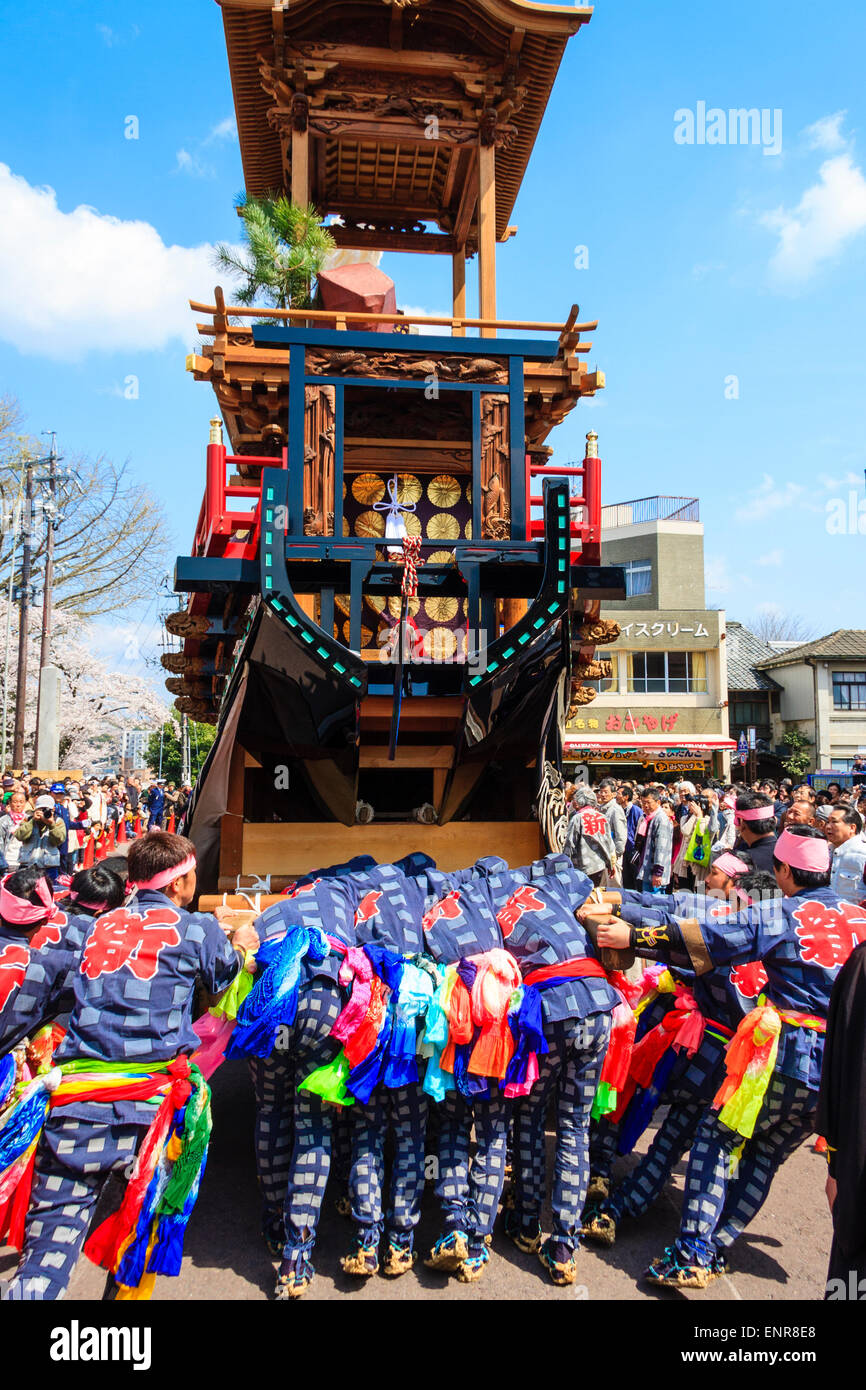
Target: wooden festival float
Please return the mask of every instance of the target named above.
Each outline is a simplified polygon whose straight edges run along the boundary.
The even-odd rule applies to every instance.
[[[187,830],[197,845],[205,895],[260,887],[276,894],[300,874],[368,852],[380,861],[423,849],[449,870],[490,852],[520,864],[546,851],[536,809],[545,762],[560,763],[560,723],[610,670],[594,650],[618,632],[599,617],[600,601],[624,595],[622,570],[600,566],[601,469],[593,434],[578,468],[552,467],[548,435],[576,404],[605,385],[585,361],[595,323],[579,322],[576,305],[562,324],[499,320],[496,315],[495,247],[517,231],[508,222],[567,41],[590,17],[591,9],[509,0],[235,0],[222,6],[247,193],[259,197],[279,191],[341,219],[330,229],[341,250],[439,253],[452,260],[453,312],[449,319],[397,313],[393,282],[370,263],[346,264],[320,276],[317,309],[261,310],[229,305],[218,287],[212,304],[192,303],[205,346],[186,361],[195,379],[210,382],[220,408],[207,445],[205,491],[191,553],[177,561],[175,586],[189,601],[166,625],[183,640],[182,652],[163,657],[179,710],[219,727],[188,811]],[[478,255],[480,317],[466,318],[466,260]],[[399,531],[419,540],[416,594],[402,595],[407,553]]]

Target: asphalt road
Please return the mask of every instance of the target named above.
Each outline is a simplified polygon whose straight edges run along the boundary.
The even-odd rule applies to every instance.
[[[317,1275],[307,1300],[397,1300],[608,1300],[713,1301],[822,1299],[830,1239],[830,1223],[823,1191],[826,1161],[805,1145],[784,1165],[759,1216],[731,1253],[731,1272],[702,1292],[653,1290],[639,1281],[642,1269],[676,1234],[685,1166],[678,1166],[673,1184],[641,1222],[624,1222],[614,1249],[601,1251],[586,1246],[579,1255],[578,1284],[563,1290],[552,1285],[536,1259],[519,1253],[497,1228],[491,1262],[481,1282],[467,1286],[418,1266],[397,1281],[379,1277],[362,1282],[343,1275],[338,1259],[348,1248],[351,1226],[336,1213],[329,1189],[315,1257]],[[226,1063],[213,1079],[215,1125],[210,1157],[200,1197],[187,1234],[182,1274],[176,1279],[157,1279],[156,1300],[267,1300],[272,1294],[275,1266],[259,1235],[259,1205],[252,1154],[253,1103],[244,1063]],[[81,1258],[68,1297],[85,1300],[101,1298],[105,1275]],[[436,1205],[428,1192],[416,1247],[425,1254],[437,1235]],[[0,1255],[0,1278],[6,1278],[15,1264],[13,1255]]]

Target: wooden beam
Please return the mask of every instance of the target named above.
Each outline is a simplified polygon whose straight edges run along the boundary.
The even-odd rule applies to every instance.
[[[322,321],[341,317],[349,323],[362,322],[405,324],[413,323],[450,326],[452,317],[412,314],[380,314],[364,311],[350,311],[266,308],[252,308],[242,305],[232,305],[225,308],[226,315],[244,318],[257,318],[278,319],[288,321],[306,319]],[[493,315],[464,319],[464,326],[472,327],[506,328],[559,333],[563,329],[561,323],[517,320],[499,320]],[[193,312],[215,314],[215,306],[197,301],[188,301]],[[576,329],[591,331],[598,327],[598,320],[575,325]],[[214,333],[214,325],[203,323],[196,326],[200,333]],[[260,349],[255,349],[256,354],[260,355]]]
[[[332,226],[328,228],[338,247],[352,249],[390,250],[404,252],[428,254],[453,254],[456,246],[455,238],[449,234],[366,230],[349,227]]]
[[[452,745],[397,745],[394,760],[389,760],[387,747],[374,745],[362,747],[359,752],[359,767],[364,768],[382,769],[401,768],[449,769],[453,764],[455,751]]]
[[[450,77],[473,79],[502,78],[505,64],[488,59],[417,49],[403,49],[397,54],[392,49],[333,43],[323,44],[305,43],[287,46],[286,64],[291,67],[296,59],[308,62],[320,61],[331,66],[341,64],[353,69],[372,69],[377,75],[385,71],[397,71],[400,75],[414,73],[420,76],[428,77],[434,74]]]
[[[407,438],[396,438],[372,436],[344,436],[344,446],[373,446],[379,450],[394,449],[420,449],[452,451],[457,450],[465,450],[471,447],[471,440],[467,438],[462,439],[438,440]]]
[[[478,153],[479,261],[479,318],[496,320],[496,215],[495,146],[479,143]],[[481,337],[494,336],[496,330],[481,329]]]
[[[470,158],[460,203],[454,221],[454,237],[458,246],[465,247],[468,237],[478,199],[477,178],[477,148],[473,147],[470,152]]]
[[[387,145],[416,145],[429,150],[431,141],[425,122],[399,115],[376,118],[364,112],[336,111],[320,111],[313,107],[308,118],[313,133],[331,139],[368,140]],[[477,137],[478,121],[465,121],[455,117],[442,117],[439,122],[436,143],[442,146],[467,146]],[[290,115],[285,108],[275,107],[275,118],[288,119]]]
[[[416,850],[428,852],[444,872],[456,870],[483,856],[497,854],[513,867],[533,861],[544,853],[538,822],[452,822],[444,826],[409,823],[374,823],[367,825],[346,826],[338,823],[253,823],[244,825],[243,874],[301,875],[323,862],[343,862],[360,853],[371,854],[379,863],[387,863]]]
[[[452,292],[453,314],[455,318],[464,319],[466,314],[466,268],[464,247],[460,248],[454,251],[452,258]],[[454,330],[454,336],[465,336],[465,330],[462,326]]]

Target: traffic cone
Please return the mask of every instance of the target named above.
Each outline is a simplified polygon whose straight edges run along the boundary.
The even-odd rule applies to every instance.
[[[94,843],[92,834],[89,834],[85,845],[82,863],[83,869],[88,869],[94,865]]]
[[[95,849],[95,858],[97,862],[103,860],[107,857],[106,838],[104,830],[96,842]]]
[[[115,823],[113,820],[109,826],[107,834],[107,851],[109,854],[113,852],[115,848],[115,842],[116,832]]]
[[[175,834],[175,815],[173,811],[172,811],[169,818],[167,829],[168,833]]]
[[[134,821],[133,832],[136,837],[141,835],[141,818],[140,813],[136,813]]]
[[[117,844],[119,845],[127,842],[127,826],[126,817],[122,816],[119,822],[117,834]]]

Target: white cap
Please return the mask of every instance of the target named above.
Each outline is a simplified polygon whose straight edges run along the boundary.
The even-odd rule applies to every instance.
[[[49,795],[41,795],[36,799],[35,806],[35,810],[44,809],[50,809],[53,811],[55,808],[55,802],[53,796]]]

